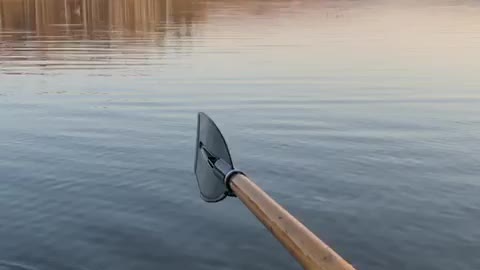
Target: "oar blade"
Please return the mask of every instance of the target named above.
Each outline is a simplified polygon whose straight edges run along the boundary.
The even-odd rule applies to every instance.
[[[216,172],[214,167],[212,164],[213,159],[208,157],[214,157],[223,160],[230,169],[233,169],[233,164],[229,150],[225,140],[215,123],[204,113],[199,113],[198,117],[197,134],[195,164],[195,172],[200,193],[202,199],[208,202],[216,202],[220,201],[226,197],[228,193],[223,177]]]

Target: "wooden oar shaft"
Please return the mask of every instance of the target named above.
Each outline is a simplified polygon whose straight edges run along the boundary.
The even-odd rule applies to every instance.
[[[236,195],[246,206],[284,246],[297,260],[305,269],[340,270],[355,270],[350,264],[343,259],[300,222],[276,202],[252,181],[247,177],[241,174],[235,174],[231,180],[230,185],[231,189]]]

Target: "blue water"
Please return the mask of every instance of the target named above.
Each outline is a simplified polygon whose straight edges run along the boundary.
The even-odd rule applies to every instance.
[[[480,268],[480,22],[478,1],[233,1],[141,1],[125,10],[142,14],[155,11],[162,15],[133,19],[119,7],[83,12],[80,1],[68,1],[68,12],[54,7],[38,24],[31,1],[0,1],[0,210],[0,269],[299,269],[298,265],[238,200],[230,199],[218,204],[207,204],[200,200],[193,171],[196,112],[207,111],[223,131],[237,166],[247,172],[256,182],[358,269],[394,269],[471,270]],[[81,19],[101,16],[86,26]],[[21,9],[21,2],[31,4],[29,13]],[[120,9],[116,16],[97,15]],[[100,0],[101,4],[116,6],[110,1]]]

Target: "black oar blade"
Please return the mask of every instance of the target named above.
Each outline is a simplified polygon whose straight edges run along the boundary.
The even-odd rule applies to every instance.
[[[199,113],[198,115],[197,138],[195,164],[195,172],[201,196],[202,199],[208,202],[216,202],[220,201],[226,197],[228,193],[227,187],[224,182],[224,175],[215,166],[215,164],[223,163],[227,170],[233,169],[233,164],[226,141],[215,123],[204,113]]]

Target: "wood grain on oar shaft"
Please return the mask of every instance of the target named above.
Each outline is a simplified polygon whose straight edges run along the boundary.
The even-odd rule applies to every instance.
[[[354,268],[323,242],[314,234],[294,217],[290,214],[247,177],[241,174],[235,174],[230,183],[230,187],[236,195],[250,210],[272,233],[297,260],[306,269],[339,270],[354,270]]]

